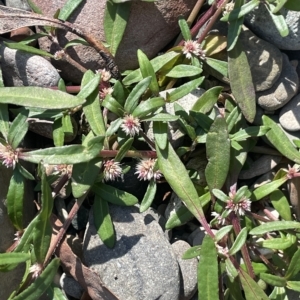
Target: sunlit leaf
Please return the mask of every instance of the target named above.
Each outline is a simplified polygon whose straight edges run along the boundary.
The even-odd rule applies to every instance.
[[[271,222],[265,223],[254,228],[248,233],[251,235],[261,235],[269,232],[283,230],[296,230],[300,228],[300,224],[299,222],[291,221],[273,221]]]
[[[83,1],[84,0],[68,0],[61,9],[59,13],[58,19],[62,20],[66,21],[75,10]]]

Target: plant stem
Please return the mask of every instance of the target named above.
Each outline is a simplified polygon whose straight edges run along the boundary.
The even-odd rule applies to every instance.
[[[157,156],[156,151],[146,150],[137,151],[133,150],[129,150],[126,154],[125,157],[140,158],[157,158]],[[101,150],[99,156],[105,158],[114,157],[118,154],[118,150]]]

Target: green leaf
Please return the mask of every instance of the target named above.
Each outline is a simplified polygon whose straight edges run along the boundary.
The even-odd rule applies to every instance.
[[[29,53],[44,56],[54,58],[54,55],[46,51],[35,48],[36,47],[29,46],[23,43],[8,42],[4,42],[4,43],[8,48],[13,49],[20,50]]]
[[[161,121],[162,122],[166,122],[177,121],[179,118],[179,116],[172,115],[165,113],[158,113],[151,117],[147,118],[143,118],[143,121],[150,121],[157,122]]]
[[[138,199],[134,196],[124,191],[118,189],[114,187],[107,185],[103,183],[96,183],[92,188],[93,191],[102,199],[111,203],[114,204],[122,206],[130,206],[134,205],[138,203]]]
[[[66,93],[62,92],[58,90],[53,90],[48,88],[36,87],[7,87],[1,88],[0,99],[0,103],[12,104],[31,107],[35,107],[43,109],[66,109],[75,107],[83,104],[85,100],[79,98]]]
[[[272,13],[272,10],[276,11],[276,6],[272,3],[268,3],[270,8],[270,10],[266,4],[266,7],[268,12],[271,17],[273,22],[281,36],[282,37],[286,37],[289,33],[289,29],[285,20],[284,16],[280,14],[276,14]]]
[[[119,102],[110,95],[107,95],[103,101],[102,102],[102,106],[106,108],[115,114],[119,117],[123,117],[124,113],[124,109],[119,103]]]
[[[260,244],[263,246],[261,247],[267,248],[280,250],[284,250],[288,248],[294,244],[293,240],[292,239],[287,237],[288,238],[274,238],[262,241]]]
[[[44,170],[42,168],[42,184],[41,209],[38,216],[36,221],[36,225],[34,229],[33,240],[34,252],[38,263],[43,264],[46,256],[49,249],[52,233],[52,228],[50,220],[50,216],[52,212],[53,205],[53,201],[51,189],[47,181],[46,175]]]
[[[138,102],[143,93],[144,93],[149,86],[152,79],[150,76],[146,78],[145,78],[138,83],[132,90],[128,96],[125,102],[124,108],[127,113],[132,114],[132,113],[138,105]]]
[[[98,85],[99,87],[100,77],[94,74],[90,70],[85,73],[81,83],[82,92],[85,88],[89,86],[91,87],[90,92],[88,96],[85,96],[86,102],[83,106],[83,111],[89,124],[95,135],[100,135],[104,136],[106,131],[102,112],[100,107]],[[91,82],[95,84],[91,86]]]
[[[262,289],[243,269],[240,269],[239,276],[245,294],[246,300],[267,300],[269,299]]]
[[[67,43],[65,45],[63,49],[67,49],[67,48],[76,46],[80,45],[89,46],[91,45],[83,39],[81,38],[76,38],[78,39],[73,39],[71,40]]]
[[[177,65],[170,70],[166,75],[168,77],[175,78],[179,78],[190,77],[198,75],[202,73],[202,69],[198,67],[190,65],[186,65],[182,64],[181,65]]]
[[[287,1],[288,0],[278,0],[277,3],[275,1],[275,7],[272,11],[273,14],[275,14],[279,12],[283,7]]]
[[[260,4],[260,1],[258,0],[252,0],[248,2],[240,7],[238,7],[232,10],[232,11],[221,18],[221,21],[233,21],[244,16],[251,11]]]
[[[251,201],[256,201],[260,200],[273,192],[277,189],[289,179],[285,176],[281,178],[265,184],[259,187],[253,191],[251,199],[253,200]]]
[[[200,260],[198,266],[198,297],[199,299],[214,300],[219,299],[218,270],[217,250],[214,241],[210,236],[206,235],[203,240],[201,247],[200,254]]]
[[[57,147],[63,146],[64,142],[64,132],[62,122],[62,118],[57,118],[59,119],[54,120],[53,127],[53,133],[52,133],[54,145]]]
[[[195,200],[198,196],[197,192],[183,164],[170,144],[169,142],[164,149],[159,148],[156,143],[156,149],[158,160],[158,165],[160,170],[171,187],[172,189],[185,204],[188,208],[201,223],[204,213],[202,207],[196,204]]]
[[[231,260],[229,259],[231,258],[226,258],[225,261],[226,271],[228,275],[229,275],[231,280],[236,278],[238,276],[238,272],[236,268],[233,264]],[[230,289],[230,286],[229,287]]]
[[[198,246],[194,246],[185,251],[183,255],[182,254],[182,259],[189,259],[194,258],[198,256],[200,256],[201,246],[197,245]]]
[[[189,26],[186,20],[181,16],[180,15],[178,23],[183,37],[185,41],[191,40],[192,38]]]
[[[247,57],[241,46],[238,41],[235,46],[232,50],[228,52],[228,70],[232,92],[238,105],[242,112],[248,122],[252,123],[254,119],[256,112],[256,97],[251,74],[250,68],[248,62]]]
[[[14,264],[18,264],[22,262],[24,262],[31,259],[31,255],[28,253],[0,253],[0,265]]]
[[[223,88],[224,87],[218,86],[216,86],[208,90],[202,95],[200,97],[195,103],[192,108],[191,110],[200,112],[204,114],[205,114],[211,111],[213,107],[216,103],[221,92]]]
[[[116,155],[114,160],[117,162],[119,162],[124,158],[126,154],[130,149],[134,140],[134,138],[129,138],[120,148],[117,155]]]
[[[80,92],[77,95],[78,98],[85,99],[92,94],[95,90],[99,88],[99,86],[101,78],[100,74],[95,74],[90,70],[88,70],[84,75],[82,80]]]
[[[120,81],[116,81],[114,85],[114,86],[113,90],[112,95],[117,101],[121,106],[124,106],[126,98],[125,97],[125,93],[124,88],[121,82]]]
[[[287,1],[284,6],[286,9],[296,11],[300,11],[300,3],[299,1],[291,0],[287,0]]]
[[[281,190],[277,189],[270,194],[270,199],[272,204],[276,211],[278,211],[278,212],[283,219],[287,221],[292,221],[292,219],[290,205],[286,197]]]
[[[287,285],[286,287],[295,291],[300,292],[300,282],[298,281],[287,281]]]
[[[149,113],[153,113],[154,112],[159,108],[165,105],[165,102],[163,98],[161,97],[156,97],[142,102],[135,108],[132,114],[134,117],[141,118],[146,117]]]
[[[211,126],[206,139],[206,151],[208,159],[208,163],[205,169],[205,174],[208,186],[210,190],[215,189],[221,189],[226,180],[229,169],[230,159],[230,141],[228,137],[227,126],[225,118],[221,117],[217,117],[214,122]]]
[[[202,113],[193,111],[191,109],[190,114],[190,116],[195,120],[200,127],[204,129],[205,132],[208,132],[210,128],[213,123],[213,120],[208,116]]]
[[[122,124],[124,120],[121,118],[119,118],[115,120],[110,123],[108,128],[106,132],[106,136],[108,137],[113,135],[114,133],[118,131],[118,130]]]
[[[167,99],[169,102],[173,102],[185,96],[201,85],[204,80],[204,76],[201,77],[190,81],[176,88],[167,95]]]
[[[265,223],[254,228],[249,232],[249,234],[254,235],[262,235],[269,232],[283,230],[295,230],[300,228],[300,224],[299,222],[291,221],[275,221],[271,222]]]
[[[203,64],[206,64],[211,68],[219,73],[224,77],[227,78],[228,76],[228,63],[224,61],[219,60],[208,57],[207,56]]]
[[[38,163],[41,161],[46,164],[74,164],[86,162],[90,161],[98,155],[102,149],[104,137],[103,136],[99,136],[95,138],[96,142],[91,147],[87,147],[79,145],[74,145],[59,147],[53,147],[55,148],[50,147],[45,149],[38,150],[22,153],[20,156],[21,159],[34,163]]]
[[[19,113],[10,126],[7,138],[9,145],[14,149],[16,149],[19,145],[25,136],[28,130],[29,125],[27,121],[28,114],[28,110],[23,112]]]
[[[263,280],[268,284],[279,287],[285,287],[286,285],[286,279],[281,277],[266,273],[261,273],[260,272],[259,277]]]
[[[241,249],[245,244],[247,237],[247,229],[245,226],[240,232],[236,238],[232,246],[229,250],[228,253],[231,255],[233,255]]]
[[[109,211],[109,207],[107,201],[103,200],[98,194],[96,194],[94,199],[93,210],[94,220],[94,224],[99,236],[103,242],[107,247],[112,248],[114,247],[116,238],[115,236],[113,223],[110,216]]]
[[[300,249],[298,249],[294,254],[291,260],[285,275],[285,278],[288,280],[292,278],[298,274],[300,270]]]
[[[61,9],[59,13],[58,19],[65,21],[67,20],[76,9],[83,1],[84,0],[68,0]]]
[[[52,282],[57,272],[58,266],[59,268],[60,261],[58,258],[54,258],[45,269],[42,273],[30,286],[15,297],[12,299],[17,300],[36,300],[40,299],[40,298],[50,285]]]
[[[34,176],[19,163],[17,163],[16,166],[18,169],[21,175],[25,178],[31,180],[35,180]]]
[[[140,212],[143,212],[147,210],[151,205],[154,199],[156,193],[157,187],[156,183],[152,178],[149,183],[145,194],[142,201],[140,205]]]
[[[140,50],[138,50],[137,53],[141,74],[142,74],[143,78],[151,77],[151,81],[149,87],[149,88],[155,96],[156,95],[157,95],[159,91],[159,88],[155,73],[153,67],[151,63],[145,54]]]
[[[264,135],[269,131],[269,128],[265,126],[254,126],[243,129],[242,129],[231,135],[230,136],[231,141],[236,141],[238,142],[243,141],[250,137],[256,137]]]
[[[270,128],[270,129],[266,134],[267,139],[268,139],[273,146],[282,154],[291,160],[297,163],[298,164],[300,164],[300,154],[293,145],[281,128],[269,117],[265,115],[262,118],[264,126],[266,126]]]
[[[154,122],[153,125],[153,132],[155,136],[155,140],[156,144],[160,149],[164,149],[167,147],[168,141],[167,130],[168,132],[168,127],[167,123],[159,122]]]
[[[233,226],[232,225],[228,225],[226,226],[225,226],[219,229],[215,235],[215,238],[214,239],[216,242],[219,241],[232,230]]]
[[[17,230],[22,230],[23,228],[23,203],[25,187],[25,183],[24,178],[20,173],[18,168],[15,168],[13,171],[12,177],[11,177],[9,186],[6,198],[7,204],[7,212],[11,222]]]
[[[229,134],[233,129],[235,126],[236,128],[237,123],[241,120],[241,116],[242,116],[238,107],[236,106],[230,113],[226,118],[226,120]]]
[[[7,104],[0,104],[0,131],[6,141],[7,139],[7,138],[9,130],[9,119],[8,108]]]
[[[72,171],[72,182],[71,184],[73,196],[76,198],[79,198],[88,192],[88,191],[94,183],[100,171],[100,169],[102,161],[98,158],[96,158],[84,163],[74,164]]]
[[[127,2],[129,3],[116,4],[111,1],[107,1],[106,6],[104,18],[104,29],[106,42],[110,45],[110,51],[112,55],[115,55],[120,44],[122,40],[127,24],[130,13],[131,2]]]
[[[212,192],[214,196],[223,202],[226,202],[231,198],[224,193],[224,192],[218,189],[212,189]]]

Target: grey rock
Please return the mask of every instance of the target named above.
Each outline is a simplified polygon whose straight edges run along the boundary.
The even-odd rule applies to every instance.
[[[179,33],[178,18],[180,16],[187,17],[197,1],[198,0],[166,0],[153,3],[140,1],[133,1],[130,11],[130,15],[123,38],[115,57],[117,64],[122,72],[127,69],[134,69],[138,67],[137,50],[140,49],[151,59]],[[81,3],[68,20],[84,29],[101,41],[105,40],[103,25],[104,12],[106,1],[90,0],[86,0]],[[79,46],[68,48],[67,53],[75,60],[87,69],[95,70],[106,67],[105,62],[97,52],[92,48],[79,45]],[[62,61],[57,62],[53,60],[52,63],[62,70],[61,77],[74,82],[80,82],[83,73],[68,64],[62,64]],[[67,0],[43,1],[45,0],[33,0],[33,3],[39,7],[45,15],[52,17],[58,8],[63,7]],[[40,40],[40,47],[53,53],[60,49],[46,37]],[[59,32],[58,39],[62,47],[71,39],[77,38],[74,34]]]
[[[256,97],[257,95],[257,103],[264,109],[269,111],[273,111],[284,106],[297,92],[299,84],[298,76],[294,67],[292,67],[286,54],[282,54],[283,56],[283,62],[282,71],[279,78],[271,88],[265,91],[261,92],[257,92]]]
[[[63,273],[60,279],[60,283],[61,287],[65,292],[68,295],[73,297],[77,299],[80,299],[84,291],[82,287],[80,285],[73,277],[65,275],[67,274],[65,273]]]
[[[188,239],[188,242],[193,246],[201,245],[204,238],[206,234],[203,228],[198,228],[193,231],[190,235]]]
[[[282,8],[280,12],[284,17],[286,22],[289,29],[289,33],[286,37],[282,37],[279,33],[274,24],[264,4],[262,2],[258,7],[245,16],[245,22],[248,28],[249,28],[257,35],[261,38],[267,41],[276,46],[280,49],[289,50],[300,50],[300,37],[299,33],[300,29],[300,12],[292,11]]]
[[[20,9],[30,11],[31,9],[29,5],[28,4],[27,0],[5,0],[6,6]]]
[[[250,167],[250,168],[246,170],[242,170],[239,175],[239,179],[248,179],[264,174],[268,172],[277,166],[277,164],[281,161],[282,157],[281,156],[271,155],[262,155],[261,157],[254,161],[254,162]]]
[[[287,130],[292,131],[299,131],[300,129],[300,94],[298,94],[287,104],[281,109],[279,116],[279,121],[282,127]]]
[[[40,56],[31,54],[18,50],[10,49],[0,42],[0,62],[5,86],[39,86],[43,87],[56,86],[60,78],[60,76],[57,71],[47,60]]]
[[[137,206],[129,207],[123,207],[110,205],[109,210],[114,224],[116,236],[116,243],[113,249],[107,248],[99,238],[95,228],[92,213],[90,216],[89,222],[84,239],[83,249],[85,261],[88,267],[97,272],[106,286],[121,300],[150,300],[158,299],[167,300],[179,298],[179,270],[177,261],[172,249],[161,228],[155,219],[148,211],[140,214]]]
[[[173,250],[177,258],[179,264],[181,276],[180,289],[180,300],[189,300],[195,293],[197,289],[197,269],[198,261],[196,258],[190,259],[182,259],[182,255],[191,247],[186,241],[179,240],[172,244]]]
[[[177,148],[182,145],[182,143],[186,134],[180,127],[179,122],[173,121],[175,122],[168,122],[168,139],[171,144],[173,148]],[[175,103],[179,104],[188,114],[191,109],[200,96],[206,91],[201,88],[199,88],[192,91],[192,92],[178,100]],[[150,139],[154,140],[153,129],[153,122],[145,122],[145,130],[146,134]],[[174,103],[166,103],[165,107],[163,108],[163,112],[166,112],[175,116]],[[166,97],[166,93],[170,93],[173,89],[160,92],[160,97]]]
[[[253,185],[252,188],[255,189],[267,183],[271,182],[274,178],[275,173],[271,171],[270,171],[257,178],[257,179]]]
[[[247,56],[249,65],[252,75],[253,83],[256,91],[263,91],[271,88],[278,78],[281,72],[282,68],[282,56],[280,50],[271,44],[259,38],[255,35],[247,28],[244,25],[240,35],[240,41],[243,45],[243,47]]]

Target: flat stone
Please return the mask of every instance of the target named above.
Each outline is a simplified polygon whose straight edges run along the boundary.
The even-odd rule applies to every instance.
[[[180,300],[190,300],[197,290],[197,270],[198,262],[197,258],[187,259],[182,259],[182,255],[191,247],[188,243],[182,240],[179,240],[172,244],[173,250],[177,258],[179,264],[181,277],[180,286]]]
[[[281,161],[282,157],[281,156],[271,155],[262,155],[261,157],[254,161],[254,162],[250,167],[248,170],[242,170],[239,175],[239,179],[249,179],[266,173],[270,171],[277,166],[277,164]]]
[[[295,69],[291,64],[286,54],[282,53],[283,59],[282,71],[279,78],[271,88],[265,91],[261,92],[257,92],[256,96],[257,98],[257,103],[264,109],[269,111],[273,111],[277,109],[282,107],[290,101],[290,100],[297,92],[299,84],[299,81],[297,73]]]
[[[137,50],[140,49],[151,59],[175,37],[180,32],[178,24],[178,16],[187,17],[197,1],[198,0],[166,0],[154,2],[134,1],[131,3],[130,15],[122,41],[116,54],[116,63],[121,71],[138,68]],[[81,3],[68,20],[69,21],[83,28],[97,39],[101,41],[105,40],[103,25],[104,14],[106,1],[90,0],[86,0]],[[79,45],[67,48],[67,53],[76,61],[86,68],[94,71],[98,69],[105,68],[106,64],[101,57],[98,52],[90,47]],[[82,76],[82,72],[66,63],[59,61],[51,60],[52,63],[60,69],[62,78],[75,82],[80,82]],[[31,1],[40,8],[46,16],[52,17],[57,10],[63,7],[67,0],[55,0],[50,1],[38,0]],[[39,40],[41,49],[54,53],[60,49],[46,37]],[[77,38],[76,35],[59,31],[58,35],[58,39],[62,47],[71,39]]]
[[[80,299],[84,291],[82,287],[80,285],[73,277],[67,275],[64,272],[60,278],[60,284],[62,289],[66,294],[75,298],[76,299]]]
[[[287,130],[292,131],[299,131],[300,129],[300,94],[296,95],[291,101],[282,108],[279,115],[279,121],[282,127]]]
[[[2,43],[0,43],[0,62],[5,86],[39,86],[44,87],[57,86],[60,76],[56,69],[44,58],[40,56],[24,52],[25,51],[11,49],[7,47]]]
[[[273,21],[264,4],[262,2],[258,7],[245,16],[245,24],[257,35],[264,40],[265,40],[276,46],[280,49],[289,50],[300,50],[300,12],[293,11],[282,8],[280,11],[281,15],[283,15],[289,29],[289,33],[286,37],[282,37],[275,26]]]
[[[240,41],[243,45],[244,50],[245,50],[252,75],[253,83],[256,91],[263,91],[271,88],[276,81],[279,77],[282,69],[282,55],[279,49],[271,44],[259,38],[254,34],[247,28],[244,25],[240,35]]]
[[[113,249],[107,248],[100,239],[94,226],[93,217],[91,213],[84,239],[83,251],[86,264],[93,270],[98,273],[105,285],[121,300],[152,300],[156,299],[167,300],[179,300],[180,281],[178,263],[175,255],[170,244],[164,235],[163,231],[154,217],[147,211],[140,214],[138,206],[124,207],[109,205],[110,214],[113,221],[116,235],[116,243]]]
[[[5,2],[6,6],[11,7],[12,7],[24,10],[31,11],[31,9],[27,1],[28,0],[5,0]]]
[[[178,122],[174,121],[172,122],[167,122],[168,126],[168,139],[171,144],[175,149],[181,146],[183,141],[186,134],[181,128]],[[199,98],[206,90],[199,88],[194,90],[190,93],[175,102],[178,104],[189,114],[189,112],[195,103]],[[145,122],[145,132],[148,137],[153,140],[154,139],[153,128],[153,122]],[[166,103],[165,107],[163,108],[163,112],[171,114],[171,115],[175,115],[174,103]],[[175,89],[168,89],[170,90],[163,91],[158,94],[162,97],[166,97],[166,94],[170,92]]]

